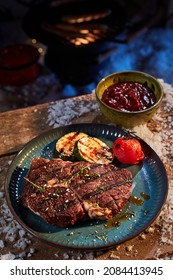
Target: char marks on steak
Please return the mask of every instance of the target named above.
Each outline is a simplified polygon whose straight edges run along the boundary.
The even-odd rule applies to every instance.
[[[21,200],[24,206],[28,208],[40,216],[49,223],[61,227],[67,227],[72,225],[89,217],[92,219],[110,219],[118,213],[126,203],[131,194],[132,188],[132,173],[126,169],[118,169],[112,164],[108,164],[110,165],[85,162],[76,162],[64,161],[60,159],[55,159],[35,158],[32,162],[31,166],[25,178],[25,184],[21,196]]]

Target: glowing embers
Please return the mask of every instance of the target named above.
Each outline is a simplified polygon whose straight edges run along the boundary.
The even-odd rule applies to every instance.
[[[62,21],[65,22],[72,24],[79,23],[80,23],[96,20],[102,19],[110,15],[111,13],[111,9],[105,9],[99,12],[93,12],[88,14],[78,15],[66,15],[62,17]]]
[[[103,39],[107,37],[112,30],[111,31],[107,24],[86,23],[77,24],[61,23],[53,25],[46,22],[42,22],[42,27],[47,31],[62,38],[62,39],[66,41],[66,43],[75,45],[77,46],[82,45],[86,45]]]
[[[79,31],[79,35],[77,35],[77,37],[71,39],[70,37],[68,38],[70,43],[77,45],[81,45],[84,44],[84,45],[96,42],[98,40],[103,39],[106,34],[106,28],[104,29],[98,28],[100,29],[95,29],[91,30],[87,29],[82,29]]]

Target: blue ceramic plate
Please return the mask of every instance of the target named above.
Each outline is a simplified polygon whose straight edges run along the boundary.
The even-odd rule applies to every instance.
[[[16,220],[29,232],[38,238],[46,242],[63,247],[83,249],[88,250],[110,248],[116,245],[132,238],[137,235],[150,225],[159,214],[166,198],[168,189],[167,182],[167,177],[163,163],[154,151],[141,139],[132,134],[131,135],[140,141],[146,157],[140,165],[124,166],[131,171],[133,175],[133,188],[132,195],[138,198],[144,203],[141,205],[136,205],[135,201],[127,203],[118,219],[118,225],[107,226],[106,221],[91,220],[74,226],[70,228],[61,228],[47,224],[44,220],[21,205],[20,198],[24,183],[24,177],[29,170],[32,159],[36,157],[45,157],[51,159],[55,144],[58,138],[71,131],[81,131],[87,133],[92,136],[97,137],[105,141],[108,145],[112,145],[113,141],[117,138],[127,133],[126,131],[113,126],[97,124],[77,124],[58,128],[47,132],[35,138],[26,145],[18,154],[13,161],[8,171],[5,184],[5,192],[8,205]],[[121,218],[130,215],[130,218]]]

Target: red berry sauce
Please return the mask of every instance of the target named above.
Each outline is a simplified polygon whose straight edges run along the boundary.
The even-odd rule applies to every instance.
[[[156,101],[156,97],[153,91],[147,87],[142,84],[135,82],[120,82],[113,84],[107,88],[104,92],[102,97],[102,101],[109,106],[121,111],[128,111],[130,112],[144,110],[151,107]]]

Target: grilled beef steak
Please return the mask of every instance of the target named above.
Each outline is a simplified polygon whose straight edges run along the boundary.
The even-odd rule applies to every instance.
[[[112,165],[100,164],[85,162],[76,162],[64,161],[60,159],[56,159],[34,158],[25,180],[24,188],[21,195],[21,200],[24,206],[28,208],[40,216],[49,223],[53,224],[60,227],[65,227],[73,225],[78,221],[81,221],[88,217],[92,219],[110,219],[121,210],[131,195],[132,187],[132,174],[127,169],[119,169]]]

